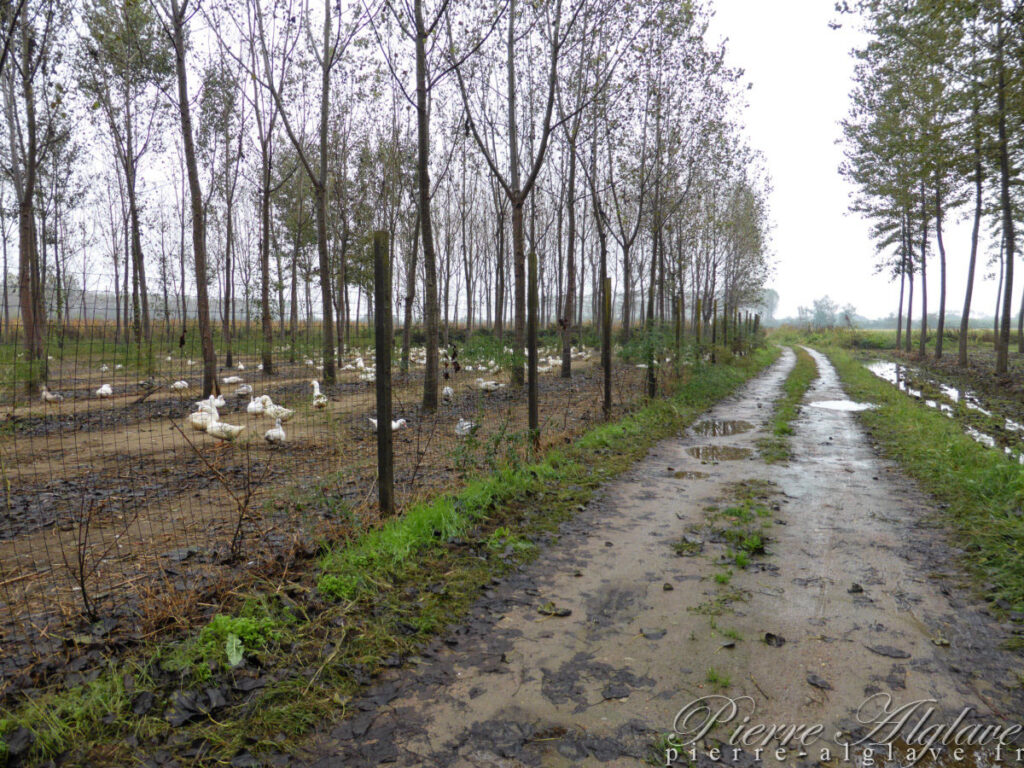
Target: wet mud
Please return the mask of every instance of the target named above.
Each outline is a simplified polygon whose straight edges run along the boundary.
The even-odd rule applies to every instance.
[[[696,758],[680,748],[675,765],[818,764],[821,743],[835,750],[830,765],[845,765],[837,742],[865,735],[863,702],[934,700],[934,723],[949,723],[966,708],[961,724],[1013,724],[1024,710],[1019,658],[1002,647],[1020,626],[995,620],[956,564],[960,553],[932,517],[929,500],[890,463],[879,459],[852,411],[805,407],[795,423],[790,464],[769,466],[759,459],[705,464],[690,450],[711,445],[754,451],[794,357],[788,350],[774,366],[706,414],[709,419],[747,421],[755,429],[714,439],[690,433],[665,441],[564,526],[536,561],[488,588],[464,620],[402,668],[385,671],[363,697],[348,704],[352,717],[323,727],[302,758],[314,766],[607,766],[666,765],[663,740],[682,708],[710,694],[740,701],[752,724],[821,724],[822,740],[806,753],[756,764],[749,748],[717,763],[706,751],[732,730],[719,728],[698,741]],[[756,494],[768,534],[743,565],[721,527],[736,519],[737,490]],[[804,405],[847,399],[828,360],[814,351],[821,375],[809,391]],[[985,765],[986,756],[971,750],[968,763],[953,762],[941,754],[917,765]],[[549,602],[572,611],[566,616],[541,616],[536,608]],[[679,541],[699,542],[685,558],[676,551]],[[874,766],[899,763],[876,751]]]

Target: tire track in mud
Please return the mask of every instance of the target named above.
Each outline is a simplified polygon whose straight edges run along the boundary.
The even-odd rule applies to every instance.
[[[897,704],[935,698],[938,712],[932,722],[950,723],[964,707],[974,707],[963,723],[1010,724],[1024,711],[1018,657],[999,649],[1009,630],[989,616],[954,563],[956,551],[929,517],[928,500],[890,464],[878,458],[853,413],[815,404],[847,399],[828,360],[812,350],[820,372],[795,423],[790,464],[766,466],[755,450],[795,356],[787,349],[777,364],[712,409],[684,435],[664,441],[562,528],[560,538],[532,564],[491,586],[463,622],[425,648],[412,668],[387,671],[350,709],[356,714],[318,735],[304,756],[311,765],[502,766],[638,765],[651,758],[656,741],[671,730],[678,711],[697,698],[716,695],[739,699],[752,724],[821,724],[823,735],[806,757],[790,752],[785,764],[817,762],[819,746],[834,746],[836,732],[863,734],[854,712],[868,697],[889,694]],[[766,551],[741,568],[714,521],[729,520],[738,488],[768,490],[757,508],[768,515]],[[542,616],[536,609],[547,602],[572,611],[565,617]],[[696,764],[722,766],[707,757],[708,740],[699,741]],[[751,765],[753,756],[746,751],[724,765]],[[748,431],[718,426],[739,421],[753,425]],[[717,451],[745,458],[715,462]],[[680,749],[679,766],[691,762]]]

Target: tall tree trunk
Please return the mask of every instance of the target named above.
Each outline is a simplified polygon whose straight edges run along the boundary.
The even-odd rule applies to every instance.
[[[418,258],[418,247],[420,235],[420,217],[417,213],[414,226],[410,252],[410,257],[406,273],[406,293],[404,301],[404,311],[402,345],[400,368],[402,373],[407,373],[409,369],[409,358],[411,342],[411,330],[415,297],[416,269]]]
[[[569,146],[569,166],[567,184],[567,240],[565,274],[565,297],[561,312],[562,338],[562,353],[561,378],[571,378],[571,352],[576,282],[575,252],[576,248],[576,212],[575,208],[576,158],[575,135],[573,133]]]
[[[4,206],[0,203],[0,235],[2,235],[2,254],[3,286],[2,328],[0,328],[0,340],[4,339],[4,332],[9,334],[10,328],[10,324],[8,286],[8,238],[7,223]],[[83,297],[84,295],[84,283],[83,285]]]
[[[500,208],[498,217],[495,292],[494,297],[494,335],[500,344],[503,340],[505,304],[504,305],[505,291],[505,280],[506,262],[505,258],[506,248],[506,241],[504,215],[504,209]]]
[[[897,352],[901,347],[903,325],[903,314],[904,296],[906,277],[906,263],[907,259],[906,246],[906,242],[905,219],[901,224],[901,250],[900,275],[900,285],[899,300],[897,316],[897,325],[896,348]]]
[[[946,256],[943,239],[942,224],[943,213],[941,195],[936,190],[936,234],[940,260],[940,287],[939,306],[936,330],[935,359],[941,359],[943,350],[943,340],[945,317],[946,287],[947,278],[946,271]]]
[[[126,116],[125,178],[127,190],[131,231],[131,248],[134,273],[137,277],[138,289],[136,295],[141,306],[135,306],[136,316],[141,308],[142,335],[147,345],[151,345],[152,337],[147,284],[144,259],[141,244],[141,229],[136,189],[137,171],[135,153],[135,145],[132,128],[133,119],[129,112]]]
[[[35,95],[31,70],[34,41],[31,26],[26,14],[22,14],[18,73],[25,110],[25,154],[19,158],[17,153],[13,112],[15,99],[13,92],[5,94],[5,109],[8,113],[8,122],[12,167],[20,165],[20,183],[16,183],[18,198],[19,256],[18,278],[20,315],[24,336],[23,342],[28,371],[26,386],[29,396],[38,395],[40,382],[46,379],[46,360],[43,341],[45,337],[45,309],[41,300],[42,287],[38,259],[38,247],[34,207],[38,173],[38,152]],[[11,92],[14,87],[12,74],[10,84]]]
[[[962,368],[968,365],[968,356],[967,352],[968,344],[969,319],[973,292],[981,219],[983,211],[983,169],[981,155],[980,133],[976,126],[974,151],[975,161],[975,203],[967,281],[965,296],[960,325],[960,337],[958,341],[958,363]],[[977,127],[977,109],[975,109],[974,120]]]
[[[426,28],[423,15],[422,0],[414,0],[414,12],[416,28],[415,46],[417,137],[417,175],[420,224],[422,235],[425,283],[424,290],[424,325],[426,337],[426,363],[423,388],[422,407],[428,412],[436,411],[438,402],[439,317],[436,254],[430,205],[429,156],[429,122],[426,63]]]
[[[261,137],[261,178],[260,201],[260,297],[262,334],[261,359],[264,374],[268,375],[273,374],[273,329],[270,308],[270,228],[271,160],[269,143],[270,139]]]
[[[300,234],[297,229],[294,247],[291,269],[290,292],[290,355],[289,362],[293,364],[296,362],[296,352],[298,325],[298,296],[297,291],[298,283],[297,266],[300,252],[299,245]]]
[[[332,9],[332,0],[324,0],[323,53],[321,88],[319,138],[319,179],[313,184],[316,206],[317,244],[321,290],[321,303],[323,318],[322,336],[323,372],[325,384],[334,384],[336,380],[332,294],[332,278],[328,247],[327,188],[328,122],[330,99],[330,63],[334,55],[330,40]]]
[[[911,351],[912,345],[912,321],[913,303],[914,285],[915,281],[912,260],[912,253],[908,251],[908,263],[909,271],[908,275],[909,285],[907,308],[906,328],[905,351],[908,355]]]
[[[222,324],[225,348],[225,365],[229,368],[233,368],[232,337],[232,304],[234,241],[233,218],[233,195],[226,189],[225,200],[226,204],[225,259],[225,279],[224,300],[222,309],[223,319]],[[226,178],[229,173],[225,170]],[[225,181],[227,187],[227,177]]]
[[[198,321],[204,365],[203,382],[203,397],[207,397],[217,390],[216,367],[210,319],[208,296],[205,213],[194,144],[185,58],[185,38],[184,29],[186,4],[180,4],[178,0],[170,0],[171,8],[172,40],[174,49],[178,96],[178,105],[191,200],[193,245],[197,288],[197,303]]]
[[[622,249],[623,279],[622,323],[622,335],[625,340],[629,340],[631,333],[631,318],[633,306],[632,297],[632,292],[630,252],[628,245],[624,245]]]
[[[525,333],[525,284],[526,280],[525,269],[525,250],[523,220],[523,207],[524,201],[517,191],[517,197],[512,202],[512,235],[514,278],[514,358],[516,362],[513,366],[511,378],[512,384],[516,386],[523,386],[525,382],[524,367],[522,357],[526,344]]]
[[[921,191],[922,214],[921,227],[921,242],[920,246],[921,258],[921,279],[922,319],[919,340],[919,356],[925,357],[928,326],[926,268],[928,220],[927,207],[927,198],[922,182]]]
[[[1000,328],[996,359],[996,374],[1006,374],[1008,367],[1008,355],[1010,331],[1015,245],[1014,213],[1010,193],[1010,178],[1009,143],[1007,126],[1006,75],[1003,58],[1005,43],[1003,35],[1003,27],[1002,10],[1000,6],[997,28],[997,63],[998,75],[997,98],[998,128],[998,146],[1000,177],[1000,196],[1004,242],[1005,246],[1003,296]]]
[[[1005,237],[1003,236],[1000,243],[1000,249],[998,253],[999,265],[999,272],[996,296],[996,304],[994,313],[993,328],[993,348],[997,353],[1000,345],[1000,339],[999,335],[1000,327],[1001,310],[1003,295],[1003,284],[1005,272],[1005,261],[1004,257],[1005,241]]]

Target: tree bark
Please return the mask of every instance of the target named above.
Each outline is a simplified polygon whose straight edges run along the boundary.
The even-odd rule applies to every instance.
[[[170,0],[171,12],[171,36],[174,49],[178,97],[178,104],[191,202],[193,243],[197,288],[197,312],[203,359],[203,397],[209,397],[217,388],[216,367],[209,311],[205,214],[203,198],[195,152],[185,56],[184,22],[188,1]]]
[[[567,235],[565,273],[565,297],[561,315],[562,330],[563,334],[561,372],[561,378],[571,378],[571,352],[576,282],[575,275],[576,226],[575,193],[577,159],[575,142],[576,136],[572,135],[569,144],[569,165],[567,183]]]
[[[946,257],[942,229],[942,223],[943,213],[941,195],[936,190],[936,218],[935,227],[940,259],[940,290],[938,316],[936,329],[935,360],[941,359],[943,351],[943,341],[945,314],[946,290],[947,275],[946,270]]]
[[[261,136],[261,178],[260,201],[260,290],[262,338],[261,359],[264,374],[268,375],[273,374],[273,328],[270,307],[270,217],[271,169],[270,138]]]
[[[927,254],[927,237],[928,225],[927,200],[923,184],[922,182],[921,195],[922,210],[921,215],[921,241],[920,245],[921,261],[921,278],[922,320],[919,338],[919,356],[923,358],[926,352],[927,331],[928,327],[927,308],[926,258]]]
[[[1006,374],[1008,367],[1008,359],[1015,250],[1014,212],[1010,194],[1010,172],[1007,121],[1006,91],[1007,87],[1003,57],[1004,45],[1002,11],[1000,7],[997,28],[997,62],[998,76],[997,99],[998,127],[998,146],[1000,181],[1000,198],[1005,249],[1001,318],[998,340],[995,373]]]
[[[322,339],[324,383],[330,385],[336,382],[332,292],[332,276],[328,249],[327,212],[327,177],[328,121],[330,101],[330,62],[334,55],[330,40],[332,0],[325,0],[324,6],[323,53],[321,88],[319,139],[319,179],[313,184],[316,204],[317,242],[321,288],[321,302],[323,318]]]
[[[967,349],[968,345],[969,318],[973,293],[981,218],[983,211],[983,169],[981,155],[981,148],[979,131],[976,126],[974,151],[975,161],[975,205],[970,254],[964,303],[961,317],[960,330],[960,337],[958,341],[958,365],[965,368],[968,363]],[[977,108],[973,119],[977,126]]]
[[[414,0],[414,10],[416,29],[415,49],[416,69],[417,157],[417,175],[420,225],[422,236],[425,280],[424,291],[424,323],[426,338],[426,361],[422,402],[423,409],[428,412],[436,411],[438,403],[438,374],[439,356],[438,345],[439,319],[436,256],[430,205],[429,151],[429,122],[426,63],[426,28],[423,15],[422,0]]]

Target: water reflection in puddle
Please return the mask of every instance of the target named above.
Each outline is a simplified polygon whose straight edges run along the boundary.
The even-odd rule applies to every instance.
[[[931,379],[924,375],[917,369],[891,361],[879,360],[866,365],[867,369],[876,376],[892,384],[909,396],[924,402],[927,406],[938,410],[950,418],[954,417],[954,408],[951,404],[924,397],[922,390],[925,386],[939,391],[943,397],[955,404],[960,402],[968,409],[992,418],[994,413],[982,406],[977,395],[969,390],[959,389]],[[965,426],[963,431],[973,439],[989,448],[996,448],[999,442],[991,435],[985,433],[972,426]],[[1024,425],[1008,418],[1004,418],[1004,427],[1007,432],[1024,432]],[[1024,453],[1004,445],[1003,451],[1024,465]]]
[[[740,420],[724,420],[710,419],[699,422],[692,427],[692,430],[695,434],[705,436],[727,436],[749,431],[754,428],[753,424]]]
[[[674,478],[679,479],[703,479],[709,477],[708,473],[696,471],[676,471],[673,475]]]
[[[877,407],[875,404],[857,402],[850,400],[829,400],[827,401],[818,401],[809,403],[809,406],[824,409],[840,411],[847,411],[851,412],[867,410]]]
[[[696,446],[687,448],[689,454],[703,461],[718,461],[739,460],[748,458],[753,454],[751,449],[732,446],[725,446],[710,445],[706,446]]]

